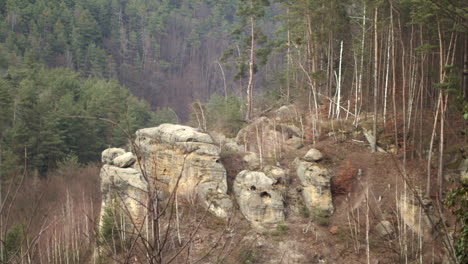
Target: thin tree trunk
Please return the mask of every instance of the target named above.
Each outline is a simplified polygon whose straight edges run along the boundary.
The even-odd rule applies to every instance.
[[[377,26],[378,14],[378,8],[375,8],[374,29],[374,83],[374,108],[373,129],[374,139],[371,148],[372,148],[371,152],[376,152],[377,142],[377,115],[378,111],[377,108],[378,86],[378,30]]]
[[[339,66],[339,70],[337,84],[337,103],[336,116],[338,120],[340,115],[340,110],[341,92],[341,77],[342,73],[341,72],[343,47],[343,41],[341,41],[340,48],[340,55]]]
[[[251,44],[250,51],[249,72],[249,78],[247,90],[247,112],[246,119],[249,120],[252,118],[252,108],[253,110],[252,101],[253,94],[254,79],[253,81],[254,73],[254,58],[255,54],[254,50],[255,40],[254,18],[253,14],[250,16],[251,30]],[[253,8],[253,4],[251,0],[250,3],[251,8]]]
[[[394,2],[390,1],[390,14],[391,32],[392,42],[391,40],[392,50],[392,96],[393,110],[394,126],[395,148],[395,154],[397,154],[399,145],[398,142],[398,126],[397,124],[398,122],[396,106],[396,69],[395,48],[395,36],[394,32],[393,11],[393,3]]]

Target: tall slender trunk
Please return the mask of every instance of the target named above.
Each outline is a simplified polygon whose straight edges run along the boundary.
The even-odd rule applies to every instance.
[[[392,41],[391,39],[392,61],[392,99],[393,109],[394,127],[395,149],[395,155],[398,151],[399,144],[398,141],[398,127],[396,105],[396,69],[395,48],[395,36],[394,32],[393,11],[393,3],[394,2],[390,1],[390,13],[391,35]]]
[[[378,86],[378,25],[378,9],[376,6],[375,10],[374,27],[374,82],[374,109],[373,128],[373,132],[374,136],[372,146],[372,152],[376,152],[377,144],[377,115],[378,111],[377,108]]]
[[[246,119],[249,120],[252,118],[252,110],[253,108],[252,103],[254,80],[253,81],[254,73],[254,63],[255,50],[254,52],[255,44],[255,37],[254,20],[254,16],[252,15],[250,16],[251,32],[251,40],[249,68],[249,78],[247,90],[247,112]],[[253,4],[251,0],[250,2],[251,8],[253,8]]]
[[[385,70],[384,97],[383,117],[384,126],[386,124],[387,106],[388,85],[389,76],[390,58],[390,44],[391,38],[390,33],[390,29],[389,29],[387,41],[387,48],[386,63]]]
[[[289,26],[289,7],[288,7],[286,12],[287,12],[287,56],[287,95],[286,97],[288,105],[290,101],[290,78],[291,72],[290,74],[291,68],[291,36]]]
[[[340,100],[341,94],[341,79],[342,71],[341,73],[342,63],[343,44],[343,41],[341,41],[340,48],[340,55],[339,66],[339,70],[337,84],[337,102],[336,115],[337,119],[339,119],[340,113],[340,104],[341,98]]]
[[[355,122],[355,126],[357,126],[359,121],[359,114],[362,108],[362,102],[363,98],[362,89],[362,80],[364,68],[364,54],[365,42],[366,28],[365,30],[366,22],[366,4],[364,3],[363,13],[362,22],[362,32],[361,47],[360,52],[361,50],[360,63],[360,68],[359,75],[357,83],[358,83],[358,88],[357,88],[360,94],[359,103],[359,110],[356,111]]]

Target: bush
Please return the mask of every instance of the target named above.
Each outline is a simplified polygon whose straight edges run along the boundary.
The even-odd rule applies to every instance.
[[[233,96],[228,96],[227,98],[214,94],[207,103],[202,104],[200,103],[193,103],[191,107],[190,122],[189,122],[191,126],[200,127],[203,129],[213,130],[221,132],[230,137],[234,137],[240,129],[244,123],[241,109],[242,103],[239,97]]]
[[[277,226],[276,230],[272,231],[271,235],[274,236],[281,236],[285,235],[288,231],[289,228],[283,223],[279,223]]]
[[[22,225],[14,225],[13,227],[9,229],[5,236],[4,249],[5,259],[8,259],[15,255],[19,249],[21,245],[21,241],[23,236],[23,229]]]
[[[449,192],[445,201],[444,202],[447,207],[451,209],[453,214],[455,215],[457,224],[460,228],[457,233],[455,237],[455,253],[458,260],[462,263],[468,263],[468,182],[463,181],[460,186]]]
[[[358,170],[353,166],[349,160],[347,160],[344,164],[339,170],[336,177],[333,178],[332,192],[335,194],[346,194],[350,192],[353,185],[354,184],[352,184],[354,180]]]

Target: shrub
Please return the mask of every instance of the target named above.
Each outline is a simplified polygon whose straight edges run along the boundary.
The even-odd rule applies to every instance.
[[[4,253],[6,258],[4,259],[8,259],[10,258],[15,254],[17,254],[17,252],[21,245],[21,241],[23,236],[23,229],[22,225],[17,224],[10,228],[6,234],[5,238],[4,247]]]
[[[279,223],[276,228],[276,230],[272,231],[271,234],[273,236],[281,236],[285,235],[288,231],[289,228],[283,223]]]
[[[206,129],[219,131],[231,137],[235,136],[244,123],[241,109],[242,103],[239,97],[233,96],[229,96],[225,98],[218,95],[214,94],[206,104],[196,102],[191,105],[190,124],[192,126],[197,126]]]
[[[357,169],[353,166],[349,160],[347,160],[344,164],[339,170],[336,177],[333,179],[332,192],[335,194],[346,194],[350,192],[352,187],[352,184],[357,173]]]
[[[468,263],[468,182],[464,180],[461,185],[449,192],[445,201],[444,200],[445,206],[451,209],[456,218],[457,225],[459,225],[459,229],[456,235],[455,240],[455,254],[460,263]]]

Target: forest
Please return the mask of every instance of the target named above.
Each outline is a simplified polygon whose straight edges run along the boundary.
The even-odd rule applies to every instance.
[[[337,129],[360,130],[372,153],[382,150],[394,155],[405,176],[418,165],[416,185],[441,206],[445,200],[445,209],[459,226],[450,263],[463,263],[468,260],[468,202],[466,181],[454,185],[446,180],[447,172],[468,159],[467,133],[468,109],[468,2],[460,0],[130,0],[0,0],[0,263],[35,263],[39,251],[47,251],[49,263],[87,263],[93,253],[92,247],[78,248],[82,241],[91,242],[99,204],[98,170],[102,150],[111,147],[131,146],[132,136],[139,129],[170,123],[187,124],[206,132],[212,130],[234,139],[239,131],[282,106],[295,105],[303,143],[315,146]],[[60,233],[62,244],[49,237],[42,239],[37,232],[42,227],[31,224],[14,225],[29,218],[56,226],[76,219],[76,227],[49,230]],[[54,221],[36,214],[36,207],[64,217]],[[88,218],[79,219],[77,210],[73,216],[73,202],[89,214]],[[278,158],[275,150],[275,164],[286,163]],[[221,152],[221,158],[233,154]],[[266,154],[258,147],[260,157]]]

